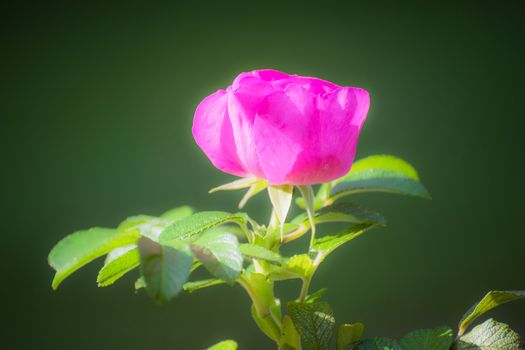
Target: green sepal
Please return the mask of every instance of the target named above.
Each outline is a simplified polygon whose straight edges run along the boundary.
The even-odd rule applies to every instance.
[[[273,207],[274,212],[278,219],[280,227],[281,239],[283,238],[284,226],[288,212],[290,208],[293,195],[293,186],[289,185],[269,185],[268,188],[269,197]]]
[[[248,190],[242,198],[238,205],[238,208],[241,209],[245,206],[250,199],[267,188],[268,184],[267,181],[260,181],[250,186]]]
[[[226,191],[237,190],[247,188],[259,182],[265,181],[266,180],[262,180],[255,177],[247,177],[245,178],[241,178],[225,184],[219,186],[211,189],[210,188],[209,193],[212,193],[220,191]]]
[[[315,239],[316,227],[315,225],[316,223],[314,219],[315,213],[315,207],[314,198],[315,196],[311,185],[306,185],[302,186],[297,186],[301,195],[305,202],[306,206],[306,211],[311,231],[311,243]]]

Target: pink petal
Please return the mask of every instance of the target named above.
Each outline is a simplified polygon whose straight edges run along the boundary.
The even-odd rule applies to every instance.
[[[290,84],[285,91],[277,91],[268,96],[261,104],[256,116],[253,131],[253,136],[260,164],[265,176],[271,184],[281,184],[286,183],[286,177],[293,167],[299,154],[303,152],[304,144],[308,138],[315,137],[317,120],[315,106],[315,97],[306,90],[298,85]]]
[[[291,76],[287,74],[276,70],[269,69],[265,69],[263,70],[256,70],[251,72],[254,76],[261,79],[262,80],[271,82],[272,81],[287,79]]]
[[[332,92],[340,87],[337,85],[327,81],[317,78],[310,77],[292,76],[290,80],[292,83],[300,85],[304,88],[312,93],[319,95],[324,95],[324,94]]]
[[[234,138],[239,158],[244,167],[248,172],[257,177],[264,178],[264,174],[260,166],[259,160],[256,151],[253,136],[253,127],[255,116],[260,104],[266,96],[274,91],[273,87],[268,83],[248,74],[238,79],[235,90],[233,86],[227,90],[228,96],[228,108],[233,131]]]
[[[316,137],[303,144],[304,150],[297,159],[292,170],[287,177],[287,182],[295,184],[312,184],[330,181],[345,175],[350,170],[355,154],[359,132],[368,112],[369,104],[369,96],[367,91],[359,88],[344,87],[323,96],[318,100],[319,116],[319,126]]]
[[[193,135],[196,142],[210,160],[214,166],[227,173],[239,176],[246,176],[248,175],[238,157],[232,129],[227,109],[227,95],[225,90],[220,90],[215,93],[205,98],[198,106],[195,113],[192,130]]]

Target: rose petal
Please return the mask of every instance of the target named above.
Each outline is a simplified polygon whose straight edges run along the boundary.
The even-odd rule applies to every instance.
[[[253,136],[259,161],[265,176],[271,184],[281,184],[286,183],[286,176],[291,170],[298,156],[303,150],[303,145],[306,139],[316,137],[316,123],[315,96],[300,86],[291,83],[284,91],[277,91],[268,96],[261,104],[256,116],[253,131]]]
[[[308,139],[302,144],[303,150],[297,158],[292,169],[286,178],[286,183],[301,184],[313,184],[331,181],[345,175],[349,171],[355,155],[357,142],[360,129],[365,119],[369,106],[369,93],[362,89],[345,87],[325,95],[318,100],[319,120],[316,136]]]
[[[327,81],[321,79],[310,77],[292,76],[290,80],[292,83],[300,85],[307,90],[314,94],[319,95],[323,95],[334,91],[340,87],[337,85]]]
[[[238,156],[244,167],[248,172],[255,176],[263,178],[264,174],[260,166],[255,147],[253,136],[253,127],[255,116],[259,106],[266,96],[274,91],[273,87],[268,83],[248,74],[237,81],[236,88],[228,88],[228,108],[235,142],[238,152]]]
[[[215,166],[221,170],[228,173],[239,176],[246,176],[247,172],[243,167],[237,155],[237,152],[227,108],[227,95],[225,90],[220,90],[215,93],[205,98],[198,106],[195,113],[192,130],[193,135],[196,142]]]

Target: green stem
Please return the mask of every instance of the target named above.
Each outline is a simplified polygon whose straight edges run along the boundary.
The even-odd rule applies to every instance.
[[[253,288],[252,287],[250,283],[244,275],[241,275],[238,280],[238,282],[245,290],[249,296],[257,311],[259,315],[263,315],[267,310],[268,308],[261,302],[257,296],[257,294]]]
[[[311,229],[311,233],[309,247],[309,252],[310,250],[314,244],[315,240],[315,225],[312,225]]]
[[[251,312],[255,312],[257,316],[256,322],[259,327],[266,334],[276,342],[279,347],[279,343],[281,332],[280,320],[275,320],[271,310],[272,303],[275,303],[275,299],[273,296],[273,291],[270,293],[272,294],[271,299],[268,294],[266,298],[262,295],[258,295],[258,289],[256,285],[252,285],[251,279],[243,274],[239,277],[238,282],[246,291],[252,301],[254,309],[256,309]],[[262,322],[270,328],[271,335],[266,332],[259,322]]]
[[[302,286],[299,298],[299,301],[303,304],[308,294],[308,292],[311,280],[311,277],[307,277],[309,278],[303,279],[303,281]]]
[[[309,231],[310,227],[304,224],[300,226],[295,230],[291,232],[284,236],[283,243],[286,243],[294,240],[299,238]]]

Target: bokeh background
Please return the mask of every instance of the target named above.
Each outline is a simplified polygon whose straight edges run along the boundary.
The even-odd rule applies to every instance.
[[[342,85],[362,86],[371,92],[372,106],[358,145],[358,157],[380,153],[397,154],[414,164],[433,195],[432,201],[380,194],[362,195],[354,199],[387,216],[388,228],[372,231],[329,257],[314,280],[312,288],[329,287],[326,299],[333,305],[339,322],[365,322],[367,334],[397,337],[417,327],[454,326],[467,308],[490,289],[525,289],[525,233],[523,227],[524,96],[525,28],[519,3],[494,2],[401,4],[390,2],[197,1],[166,4],[144,1],[56,4],[24,1],[2,7],[1,36],[2,196],[2,344],[12,349],[202,349],[222,339],[235,338],[243,349],[272,349],[272,343],[258,332],[248,313],[249,301],[240,288],[218,287],[182,296],[165,306],[156,306],[143,292],[133,293],[134,272],[107,289],[98,289],[94,280],[102,259],[68,278],[55,293],[50,288],[53,271],[47,264],[47,253],[58,240],[75,230],[95,226],[115,226],[129,214],[158,214],[176,205],[189,204],[199,209],[234,209],[241,193],[207,194],[207,189],[233,179],[213,168],[194,143],[190,132],[194,108],[207,95],[229,84],[239,72],[260,68],[273,68],[296,74],[318,76]],[[525,335],[525,302],[515,302],[490,313]],[[266,199],[262,195],[247,208],[261,219],[270,214]],[[279,289],[280,295],[291,296],[292,283]]]

